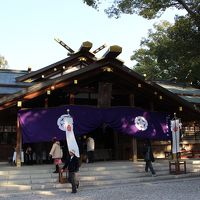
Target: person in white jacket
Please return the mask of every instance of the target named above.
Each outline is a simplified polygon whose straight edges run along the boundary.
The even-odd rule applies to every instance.
[[[89,163],[93,163],[94,161],[94,157],[95,143],[94,139],[91,137],[89,137],[86,142],[87,142],[87,162]]]
[[[53,173],[59,173],[59,164],[63,163],[62,162],[61,157],[62,159],[63,154],[60,144],[60,142],[56,139],[58,138],[54,137],[53,140],[54,143],[53,143],[50,153],[49,152],[50,157],[53,157],[51,158],[55,161],[54,162],[56,169]]]

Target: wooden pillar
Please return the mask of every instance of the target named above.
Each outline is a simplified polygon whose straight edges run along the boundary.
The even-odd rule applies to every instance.
[[[154,104],[151,100],[150,105],[150,110],[153,111],[154,111]]]
[[[17,116],[17,130],[16,128],[17,132],[17,137],[16,152],[16,165],[17,167],[21,167],[21,151],[22,139],[20,126],[18,114]]]
[[[100,82],[99,81],[98,92],[98,107],[109,107],[111,106],[112,90],[112,83]]]
[[[135,98],[134,94],[130,94],[129,97],[129,102],[131,107],[134,107],[135,105]]]
[[[115,160],[119,159],[119,149],[118,140],[118,136],[119,132],[118,134],[115,130],[113,133],[114,133],[114,153],[115,157],[114,158]]]
[[[44,103],[45,104],[44,107],[47,108],[48,108],[48,98],[49,97],[45,98]]]
[[[137,162],[137,142],[136,138],[133,137],[132,140],[132,152],[133,152],[132,156],[132,160],[133,162]],[[134,94],[130,94],[129,97],[130,105],[131,107],[135,107],[135,98]]]
[[[133,153],[132,158],[133,162],[137,162],[137,142],[136,138],[133,137],[132,141]]]
[[[70,93],[69,98],[69,103],[70,105],[74,105],[75,103],[75,97],[74,93]]]

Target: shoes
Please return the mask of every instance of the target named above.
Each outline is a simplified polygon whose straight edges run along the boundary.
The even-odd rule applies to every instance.
[[[76,186],[78,190],[79,186],[79,181]]]
[[[156,177],[157,175],[156,174],[152,174],[152,177]]]
[[[73,191],[70,193],[77,193],[77,191]]]

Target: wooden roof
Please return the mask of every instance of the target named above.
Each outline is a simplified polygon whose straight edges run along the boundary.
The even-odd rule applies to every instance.
[[[25,88],[31,85],[30,83],[18,82],[16,82],[16,78],[24,75],[27,74],[27,71],[23,70],[19,70],[5,69],[0,69],[0,96],[3,96],[15,93],[19,91],[23,88]]]
[[[104,73],[112,73],[115,78],[116,76],[116,81],[122,81],[128,86],[134,87],[140,90],[144,95],[151,96],[163,96],[165,101],[172,102],[177,102],[177,104],[193,112],[196,116],[200,116],[200,111],[196,109],[193,105],[171,92],[162,87],[156,83],[152,82],[147,82],[144,77],[135,72],[123,64],[124,63],[116,58],[121,52],[121,47],[117,46],[111,46],[101,59],[97,59],[93,53],[89,52],[91,46],[83,45],[78,52],[71,55],[65,59],[48,66],[44,68],[17,78],[18,81],[24,81],[30,79],[41,80],[40,82],[36,81],[33,85],[22,90],[14,94],[0,98],[0,111],[10,107],[16,106],[17,101],[27,101],[43,94],[53,86],[54,86],[55,90],[68,86],[73,85],[75,79],[79,81],[90,79],[93,79],[96,75]],[[63,74],[57,77],[45,79],[39,79],[42,73],[47,76],[52,77],[51,75],[55,73],[54,68],[61,69],[64,63],[66,67],[70,67],[78,62],[82,62],[80,58],[84,58],[83,61],[87,63],[81,68],[75,71],[69,73]]]
[[[26,82],[24,81],[31,82],[35,81],[33,82],[41,81],[42,76],[44,76],[44,78],[51,78],[49,77],[54,76],[57,74],[61,73],[67,69],[68,69],[73,66],[77,65],[81,65],[86,66],[94,62],[96,59],[95,55],[88,51],[91,49],[92,43],[88,42],[84,42],[81,46],[78,52],[71,54],[70,55],[70,56],[62,60],[45,67],[40,69],[36,71],[31,72],[22,76],[16,78],[16,81],[19,82]]]
[[[162,82],[157,82],[157,84],[158,84],[162,87],[170,91],[175,94],[176,94],[182,98],[194,104],[200,105],[200,89],[192,87],[191,85],[189,86],[190,85],[181,84],[175,83],[177,84]]]

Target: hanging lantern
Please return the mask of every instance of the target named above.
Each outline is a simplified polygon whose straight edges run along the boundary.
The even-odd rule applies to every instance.
[[[22,107],[22,101],[18,101],[17,103],[17,107]]]

